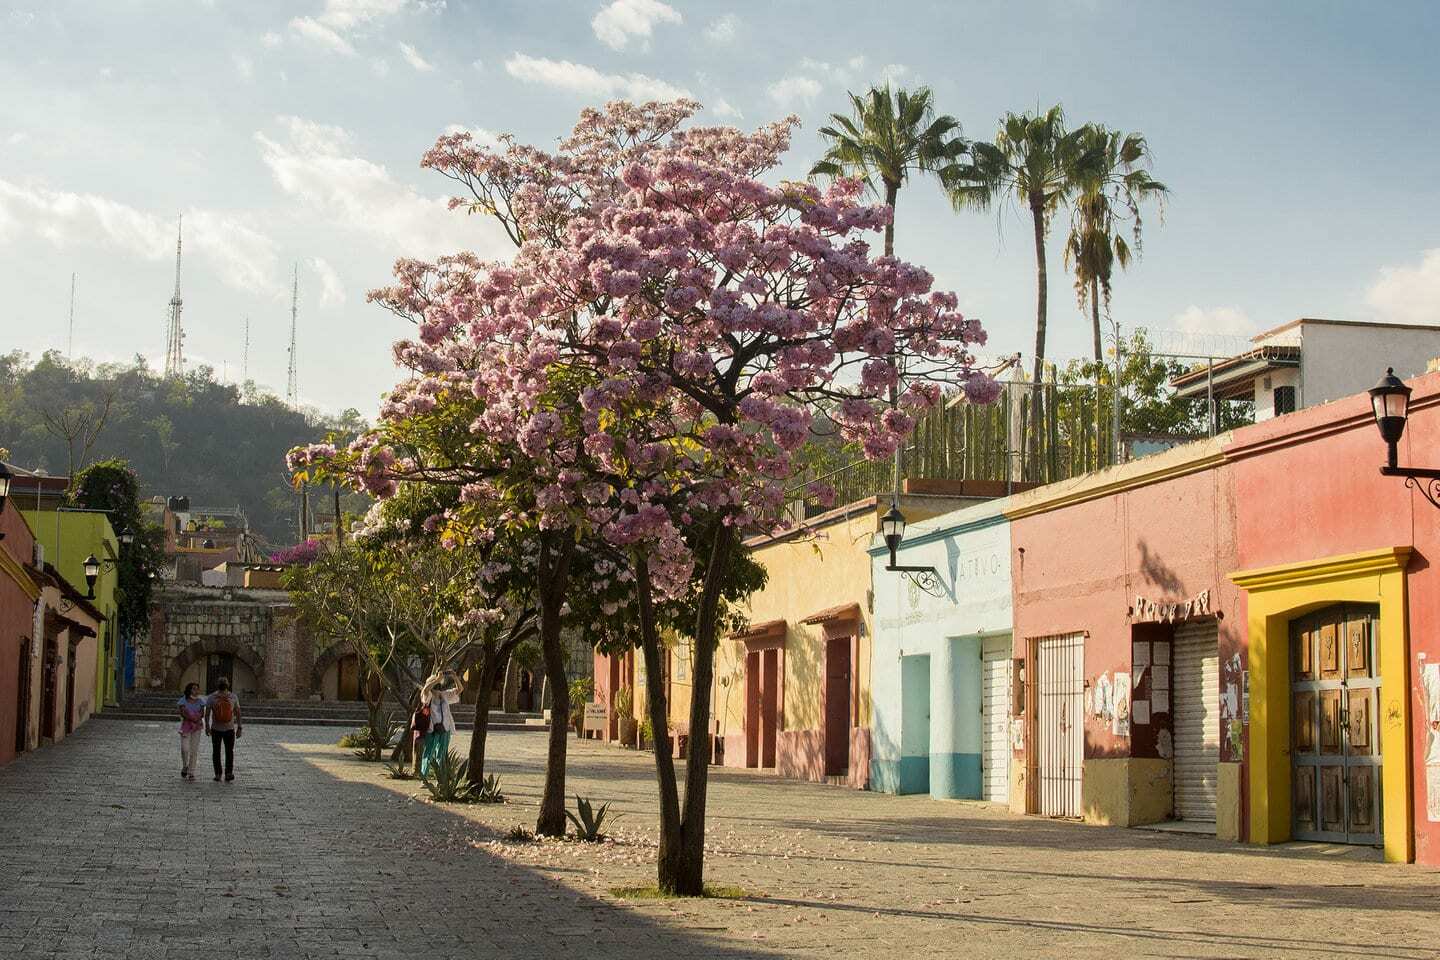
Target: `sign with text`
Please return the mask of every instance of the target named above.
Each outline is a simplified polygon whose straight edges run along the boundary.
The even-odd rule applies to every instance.
[[[603,703],[585,703],[583,725],[585,731],[604,731],[607,718],[607,709]]]
[[[1211,594],[1208,589],[1187,600],[1173,601],[1156,601],[1137,595],[1130,611],[1133,622],[1149,622],[1170,623],[1182,621],[1197,617],[1209,616],[1211,612]]]

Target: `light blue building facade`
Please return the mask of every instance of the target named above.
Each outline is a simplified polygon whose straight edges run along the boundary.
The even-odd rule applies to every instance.
[[[935,568],[940,583],[927,591],[919,578],[886,570],[890,557],[879,537],[871,550],[874,599],[873,698],[871,789],[898,794],[928,793],[935,797],[1010,802],[1012,607],[1009,523],[998,500],[976,505],[911,526],[898,550],[897,565]]]

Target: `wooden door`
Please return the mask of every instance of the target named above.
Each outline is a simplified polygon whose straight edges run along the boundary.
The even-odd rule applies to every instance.
[[[761,651],[749,651],[746,656],[745,671],[745,734],[746,740],[745,767],[759,767],[762,720],[761,715]]]
[[[28,747],[28,725],[32,698],[31,694],[33,643],[32,639],[26,638],[20,645],[19,660],[17,674],[19,684],[17,700],[16,731],[15,749],[17,754],[25,751]]]
[[[361,699],[360,668],[359,658],[354,655],[347,655],[337,660],[337,699],[341,701],[355,701]]]
[[[851,701],[851,637],[828,639],[826,651],[826,679],[824,692],[825,730],[825,775],[843,775],[849,769],[849,746],[852,708]]]
[[[1380,679],[1377,659],[1378,605],[1347,605],[1328,608],[1291,622],[1292,750],[1292,833],[1297,839],[1375,845],[1381,844],[1380,801],[1381,763],[1378,718]]]
[[[45,652],[42,661],[42,691],[40,736],[44,739],[54,740],[56,736],[56,703],[58,692],[58,646],[54,639],[46,642]]]
[[[69,646],[66,667],[66,674],[63,729],[66,736],[70,735],[74,729],[75,695],[76,644],[72,643]]]
[[[212,653],[207,658],[206,680],[205,689],[206,693],[214,692],[217,688],[219,679],[223,677],[229,681],[234,689],[234,656],[227,653]]]
[[[762,651],[763,674],[761,692],[760,716],[762,721],[761,736],[761,755],[760,762],[762,767],[773,768],[776,764],[776,745],[778,728],[779,688],[779,651],[773,648]]]

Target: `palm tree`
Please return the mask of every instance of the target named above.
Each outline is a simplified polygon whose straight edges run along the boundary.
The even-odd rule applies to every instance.
[[[949,115],[935,116],[929,87],[892,91],[888,85],[871,88],[864,96],[850,93],[851,115],[831,114],[831,123],[818,131],[828,144],[826,155],[811,168],[810,177],[853,177],[861,180],[894,211],[899,191],[914,171],[933,175],[943,181],[955,176],[967,145],[960,135],[960,123]],[[885,230],[884,252],[887,257],[894,254],[894,220]]]
[[[1033,375],[1033,426],[1037,439],[1043,423],[1041,386],[1047,330],[1048,281],[1045,244],[1053,216],[1093,177],[1098,159],[1084,129],[1067,130],[1063,109],[1057,104],[1044,113],[1005,114],[993,142],[976,142],[970,145],[970,161],[949,172],[946,185],[956,209],[987,209],[1006,198],[1013,198],[1030,212],[1033,224],[1037,279],[1036,336]],[[1040,443],[1031,444],[1037,470]]]
[[[864,182],[873,195],[882,196],[893,216],[884,233],[884,255],[894,256],[894,213],[899,191],[913,171],[933,175],[943,183],[956,175],[967,146],[960,134],[960,123],[949,115],[934,116],[932,92],[928,87],[893,90],[889,86],[872,88],[863,96],[850,92],[851,115],[831,114],[831,123],[818,131],[829,144],[825,156],[811,168],[810,177],[853,177]],[[894,495],[898,498],[902,473],[902,445],[895,450],[892,481]],[[897,405],[897,389],[893,384],[890,391],[890,405]]]
[[[1090,312],[1095,360],[1098,365],[1104,361],[1100,317],[1102,303],[1108,315],[1114,267],[1125,269],[1141,252],[1142,234],[1141,204],[1150,198],[1162,203],[1169,189],[1146,170],[1151,157],[1146,139],[1137,133],[1124,133],[1093,124],[1083,128],[1087,152],[1097,160],[1075,198],[1070,233],[1065,245],[1065,262],[1073,269],[1079,307]],[[1120,227],[1128,220],[1130,241]]]

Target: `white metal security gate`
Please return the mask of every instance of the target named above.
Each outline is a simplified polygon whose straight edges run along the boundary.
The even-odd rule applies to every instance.
[[[1007,637],[997,642],[987,641],[982,652],[982,799],[998,803],[1009,803],[1009,792],[1011,689],[1011,640]]]
[[[1084,634],[1042,638],[1036,642],[1036,723],[1035,734],[1038,786],[1038,812],[1043,815],[1062,817],[1079,817],[1081,812],[1081,783],[1083,763],[1083,668]]]
[[[1173,772],[1175,815],[1180,820],[1216,822],[1216,789],[1220,734],[1218,636],[1216,620],[1207,618],[1183,623],[1175,628],[1173,646],[1172,711],[1174,743]]]

